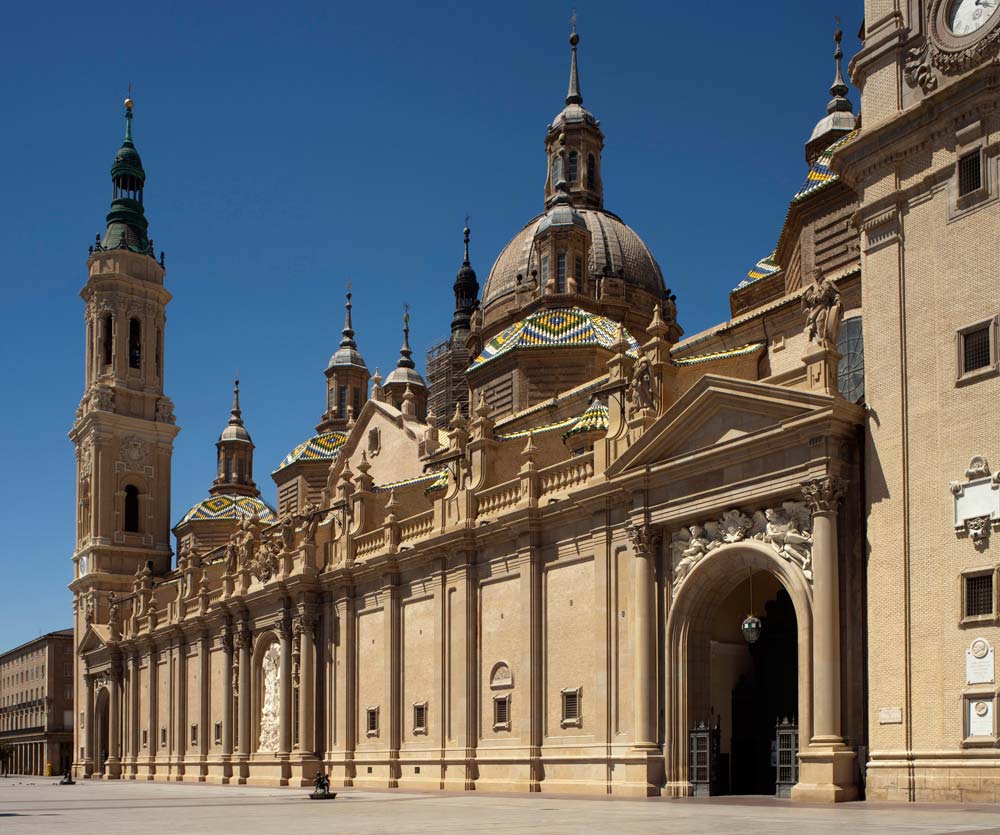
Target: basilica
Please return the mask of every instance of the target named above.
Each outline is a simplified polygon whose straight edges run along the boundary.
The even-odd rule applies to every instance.
[[[317,427],[272,472],[277,501],[265,500],[254,475],[254,446],[235,382],[231,413],[216,442],[216,476],[202,502],[176,513],[171,506],[171,455],[178,424],[163,384],[168,281],[149,234],[144,197],[146,174],[133,138],[133,102],[125,100],[125,140],[114,158],[112,208],[86,262],[84,393],[70,434],[77,461],[76,541],[73,556],[75,679],[73,771],[80,778],[306,786],[324,772],[335,786],[660,796],[760,794],[803,800],[1000,800],[1000,763],[994,642],[1000,640],[1000,584],[990,534],[1000,529],[1000,476],[989,469],[997,451],[1000,171],[1000,13],[967,0],[865,0],[860,50],[844,68],[841,31],[836,33],[829,96],[803,131],[803,185],[789,199],[785,221],[734,282],[727,319],[700,333],[685,334],[683,305],[696,295],[690,275],[671,292],[651,249],[604,201],[604,126],[584,104],[574,29],[565,102],[544,129],[545,184],[538,214],[513,234],[481,284],[470,255],[470,229],[456,278],[451,333],[431,350],[422,376],[403,319],[403,347],[388,376],[370,373],[346,293],[342,334],[317,385]],[[855,114],[846,77],[861,91]]]

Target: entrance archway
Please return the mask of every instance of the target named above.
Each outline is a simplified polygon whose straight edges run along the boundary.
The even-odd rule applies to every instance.
[[[93,754],[96,761],[95,770],[98,774],[106,776],[106,762],[110,754],[109,746],[110,742],[110,699],[108,689],[101,687],[95,699],[94,722],[94,743]]]
[[[745,793],[774,793],[774,777],[769,749],[777,721],[796,716],[803,747],[812,735],[812,669],[811,665],[812,611],[811,588],[800,571],[762,543],[744,542],[724,545],[707,554],[686,576],[671,605],[666,630],[667,789],[676,797],[693,793],[693,777],[689,760],[689,732],[699,723],[718,728],[719,751],[716,790]],[[753,580],[755,614],[765,623],[757,647],[748,647],[738,628],[748,610],[750,576]]]

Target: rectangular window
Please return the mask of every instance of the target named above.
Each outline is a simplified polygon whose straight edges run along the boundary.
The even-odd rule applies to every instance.
[[[556,293],[566,293],[566,276],[567,258],[565,253],[558,253],[557,258]]]
[[[575,271],[574,276],[578,282],[578,287],[582,287],[583,275],[583,261],[581,257],[577,256],[575,259]]]
[[[959,159],[958,166],[959,188],[959,196],[964,196],[978,190],[982,187],[982,174],[981,155],[978,150]]]
[[[962,335],[963,372],[967,373],[991,365],[990,336],[990,329],[987,325],[967,332]]]
[[[192,724],[190,728],[190,745],[198,745],[198,724]]]
[[[563,727],[572,726],[581,727],[581,688],[568,688],[561,691],[562,703],[562,715],[561,724]]]
[[[167,743],[167,731],[166,727],[161,727],[160,732],[160,747],[166,747]]]
[[[366,735],[370,737],[378,736],[379,732],[379,709],[377,706],[367,708],[366,713]]]
[[[347,385],[338,385],[338,398],[337,415],[342,418],[346,416],[347,408]]]
[[[222,723],[217,721],[214,725],[214,740],[215,744],[221,744],[222,740]]]
[[[129,319],[129,343],[128,360],[130,368],[137,369],[141,368],[142,339],[141,334],[141,324],[138,319]]]
[[[546,255],[541,258],[541,285],[543,291],[548,283],[549,269],[549,257]]]
[[[964,593],[964,618],[974,618],[993,615],[993,573],[969,575],[964,577],[965,588]]]
[[[356,418],[359,415],[361,410],[361,389],[357,387],[352,388],[353,400],[353,413]]]
[[[427,723],[427,702],[413,704],[413,734],[425,734],[428,732]]]
[[[493,730],[510,730],[510,693],[505,695],[493,697]]]
[[[148,730],[143,728],[142,733],[142,748],[148,748]]]

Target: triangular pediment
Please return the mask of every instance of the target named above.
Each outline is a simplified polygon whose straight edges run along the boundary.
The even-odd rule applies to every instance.
[[[83,654],[106,648],[110,639],[110,628],[105,625],[90,624],[86,630],[78,645],[77,654]]]
[[[830,407],[834,400],[831,396],[782,387],[766,383],[709,375],[705,375],[660,417],[608,469],[609,476],[639,467],[737,442],[744,438],[781,428],[783,424],[809,412]]]

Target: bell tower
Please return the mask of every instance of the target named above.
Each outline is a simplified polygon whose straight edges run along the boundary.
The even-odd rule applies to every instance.
[[[88,278],[81,295],[85,303],[85,390],[69,437],[75,445],[77,465],[77,504],[73,591],[77,605],[77,632],[78,641],[87,622],[106,622],[106,592],[128,592],[134,574],[149,562],[155,575],[170,570],[170,488],[172,444],[177,432],[172,403],[164,393],[165,360],[164,355],[165,308],[172,297],[164,286],[163,254],[157,262],[144,211],[145,172],[132,138],[133,101],[125,99],[125,137],[112,165],[113,198],[104,235],[98,235],[87,260]]]

